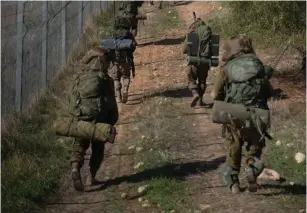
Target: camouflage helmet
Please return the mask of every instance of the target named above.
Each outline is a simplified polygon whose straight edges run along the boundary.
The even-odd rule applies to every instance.
[[[120,15],[116,17],[114,25],[115,29],[130,29],[131,25],[129,18],[123,14],[121,15]]]
[[[226,42],[225,43],[222,48],[222,61],[227,61],[232,59],[240,55],[247,54],[255,54],[255,52],[252,45],[252,41],[249,37],[244,34],[239,34],[237,35],[232,37]]]
[[[99,47],[94,47],[87,52],[81,60],[82,67],[86,69],[96,70],[98,71],[103,70],[103,71],[107,70],[110,64],[109,53],[109,51],[103,48]]]

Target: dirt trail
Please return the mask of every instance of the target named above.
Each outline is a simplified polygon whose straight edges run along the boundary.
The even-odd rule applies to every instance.
[[[111,180],[115,178],[135,174],[134,167],[135,163],[133,153],[127,148],[131,145],[135,145],[131,139],[134,128],[128,123],[136,116],[146,115],[146,106],[142,101],[145,94],[172,89],[185,88],[177,92],[176,105],[181,106],[190,114],[185,121],[190,125],[189,135],[194,139],[192,149],[177,149],[176,153],[184,155],[182,162],[200,161],[205,162],[201,165],[207,171],[191,175],[187,180],[191,188],[195,188],[191,197],[196,204],[209,205],[208,209],[203,212],[244,213],[260,213],[283,212],[265,196],[266,191],[259,192],[255,196],[246,193],[236,196],[231,196],[222,185],[219,175],[221,166],[225,159],[225,142],[220,136],[220,127],[213,124],[210,119],[210,109],[193,110],[188,108],[192,97],[186,87],[187,83],[185,70],[186,66],[185,58],[181,53],[181,42],[188,26],[192,21],[192,10],[199,14],[203,14],[205,18],[213,11],[218,9],[215,3],[195,2],[189,4],[176,7],[181,19],[187,24],[181,29],[169,29],[165,32],[157,32],[154,36],[147,33],[155,27],[155,11],[151,12],[145,26],[139,24],[140,30],[137,40],[140,45],[135,52],[136,76],[131,83],[129,100],[126,105],[119,104],[120,119],[117,126],[118,136],[114,145],[107,144],[105,158],[97,177],[101,180]],[[54,199],[45,211],[49,213],[61,212],[74,213],[122,212],[116,206],[120,205],[127,212],[162,212],[154,207],[143,209],[138,203],[137,199],[121,199],[121,193],[135,191],[136,184],[127,183],[123,180],[117,184],[110,181],[108,186],[98,186],[89,188],[87,192],[79,193],[72,188],[69,173],[67,173],[59,197]],[[112,211],[105,208],[104,203],[109,201],[115,203]],[[209,84],[206,94],[205,101],[210,101],[209,96],[211,88]],[[208,82],[212,82],[214,75],[214,68],[208,78]],[[82,175],[86,174],[88,162],[86,160]],[[145,10],[150,8],[145,4]]]

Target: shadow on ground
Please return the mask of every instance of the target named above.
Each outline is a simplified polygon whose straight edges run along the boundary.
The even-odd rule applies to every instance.
[[[151,117],[148,117],[142,116],[142,118],[138,120],[134,120],[125,122],[121,122],[116,125],[124,125],[137,123],[145,121],[143,120],[146,119],[151,119]],[[206,112],[201,112],[199,113],[181,113],[180,116],[183,117],[193,116],[206,115],[210,115],[210,113]],[[175,116],[163,116],[163,118],[176,118],[179,116],[177,115]],[[156,117],[157,120],[160,117]],[[131,103],[130,105],[132,105]]]
[[[105,181],[101,187],[94,189],[86,191],[90,192],[102,190],[114,185],[118,185],[123,182],[134,183],[150,180],[153,178],[158,178],[162,177],[183,180],[190,175],[211,171],[217,169],[221,164],[225,162],[225,156],[214,159],[214,160],[210,161],[200,161],[187,163],[177,164],[171,164],[151,169],[132,175],[119,177],[111,180]]]
[[[157,41],[150,42],[146,42],[141,44],[138,44],[138,47],[143,47],[149,45],[164,45],[162,46],[169,45],[175,45],[180,44],[184,41],[185,37],[186,36],[182,36],[178,38],[167,38]]]
[[[260,186],[264,189],[280,189],[280,191],[278,192],[274,192],[266,194],[262,194],[265,196],[269,196],[286,195],[305,195],[306,193],[306,185],[297,184],[293,185],[285,184],[286,185],[280,184],[281,185],[273,184],[265,184]]]

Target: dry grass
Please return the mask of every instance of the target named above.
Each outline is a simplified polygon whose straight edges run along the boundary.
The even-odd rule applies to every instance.
[[[2,183],[1,187],[3,195],[2,208],[3,212],[13,213],[22,212],[39,212],[41,206],[49,195],[55,192],[59,183],[63,168],[67,166],[69,155],[68,150],[69,140],[63,143],[57,142],[57,138],[51,128],[53,120],[59,115],[65,114],[67,103],[66,97],[70,84],[68,83],[74,72],[73,64],[81,59],[82,55],[91,48],[99,44],[101,33],[101,22],[106,17],[110,17],[111,11],[107,11],[107,15],[103,14],[98,19],[93,17],[88,20],[85,25],[83,38],[75,43],[74,47],[68,58],[67,62],[58,73],[55,81],[53,87],[46,91],[41,92],[38,96],[34,98],[29,106],[21,113],[17,113],[11,116],[9,120],[2,124],[2,148],[1,152],[2,156]]]

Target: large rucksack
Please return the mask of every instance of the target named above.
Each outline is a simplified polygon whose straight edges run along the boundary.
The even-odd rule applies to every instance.
[[[105,90],[103,89],[104,79],[105,74],[99,71],[91,70],[85,70],[78,73],[74,78],[69,101],[70,103],[70,114],[79,120],[88,121],[94,121],[99,115],[102,111],[104,103]]]
[[[252,54],[247,54],[245,55],[239,56],[232,60],[227,63],[226,68],[227,75],[228,79],[225,90],[225,102],[232,103],[243,104],[246,106],[262,106],[266,104],[268,91],[268,80],[265,76],[265,68],[263,64],[256,55]]]
[[[201,21],[198,21],[192,24],[196,25],[190,28],[192,28],[189,34],[187,40],[193,45],[189,45],[188,55],[190,56],[207,57],[209,58],[211,56],[210,51],[210,44],[212,33],[211,27],[207,25]]]

